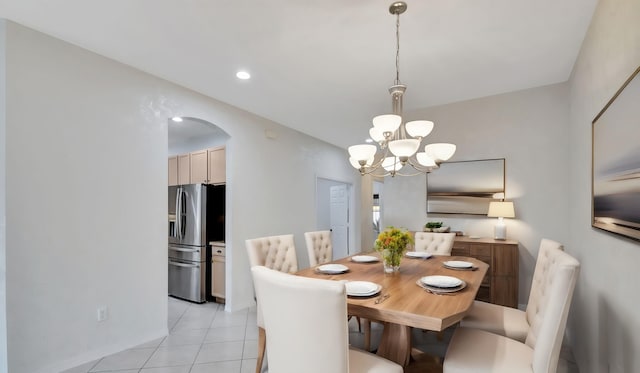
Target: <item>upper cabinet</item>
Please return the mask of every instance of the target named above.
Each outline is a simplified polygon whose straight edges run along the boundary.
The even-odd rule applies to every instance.
[[[225,153],[225,147],[217,147],[175,156],[169,158],[169,185],[192,184],[198,183],[213,184],[221,184],[226,182],[226,177],[225,164],[226,160]]]
[[[178,184],[182,185],[185,184],[190,184],[191,177],[190,174],[190,154],[185,154],[183,155],[178,155]]]
[[[214,184],[226,183],[226,164],[225,147],[217,148],[208,149],[208,165],[209,183]]]
[[[179,185],[178,184],[178,158],[177,156],[173,156],[168,158],[168,182],[169,186]]]

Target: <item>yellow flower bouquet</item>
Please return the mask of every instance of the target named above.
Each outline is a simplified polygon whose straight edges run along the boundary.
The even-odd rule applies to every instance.
[[[413,244],[413,236],[405,229],[392,227],[389,227],[379,234],[375,242],[375,247],[376,251],[380,252],[383,260],[385,272],[389,273],[398,272],[401,259],[409,244]]]

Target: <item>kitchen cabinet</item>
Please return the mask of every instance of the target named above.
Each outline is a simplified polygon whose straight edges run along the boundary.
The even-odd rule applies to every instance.
[[[178,185],[190,184],[190,154],[185,154],[181,155],[178,155]]]
[[[226,182],[226,156],[224,147],[220,147],[218,148],[214,148],[208,149],[208,167],[209,179],[208,183],[213,184],[218,184]]]
[[[225,298],[225,268],[226,264],[225,253],[225,244],[222,242],[211,242],[212,248],[212,264],[211,268],[212,272],[211,277],[211,295],[215,297],[217,302],[223,303]]]
[[[209,178],[208,175],[208,150],[200,150],[202,151],[190,152],[190,183],[194,184],[197,183],[208,183]]]
[[[178,185],[178,158],[177,156],[173,156],[168,158],[168,185],[171,186]]]
[[[222,184],[226,183],[226,161],[225,146],[205,149],[184,154],[170,157],[168,161],[169,185],[178,185],[202,183],[207,184]]]
[[[490,265],[489,270],[483,281],[476,297],[476,299],[500,305],[516,308],[518,307],[518,285],[519,259],[518,242],[511,240],[496,240],[488,238],[480,238],[474,239],[464,236],[456,236],[451,255],[473,257]]]

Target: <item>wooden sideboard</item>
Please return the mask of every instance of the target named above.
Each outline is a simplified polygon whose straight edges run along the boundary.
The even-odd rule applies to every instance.
[[[511,240],[496,240],[489,238],[470,238],[466,236],[456,236],[452,251],[451,256],[466,256],[476,258],[490,265],[490,267],[478,292],[476,299],[483,301],[515,308],[518,308],[518,285],[519,257],[518,242]]]

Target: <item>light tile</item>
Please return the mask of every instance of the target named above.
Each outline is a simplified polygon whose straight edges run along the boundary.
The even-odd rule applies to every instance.
[[[172,331],[164,340],[161,345],[164,347],[169,346],[192,345],[198,345],[202,344],[205,337],[209,329],[178,329]]]
[[[101,359],[97,359],[97,360],[92,361],[81,365],[71,369],[63,371],[62,373],[86,373],[90,371],[90,369],[94,367],[100,360]]]
[[[142,373],[189,373],[191,368],[191,365],[183,365],[181,366],[162,367],[148,368],[144,368],[139,372]]]
[[[247,317],[246,312],[244,313],[240,312],[236,313],[218,312],[214,318],[212,323],[210,327],[214,328],[217,327],[242,326],[245,326],[247,323]]]
[[[257,358],[258,346],[258,341],[256,340],[245,340],[244,343],[243,355],[243,359],[255,359]]]
[[[245,339],[252,340],[257,340],[258,338],[259,333],[258,332],[258,328],[256,324],[252,324],[248,322],[246,328],[245,335]]]
[[[162,337],[137,346],[135,347],[133,347],[133,349],[148,348],[155,348],[159,346],[163,341],[165,338],[166,337]]]
[[[205,338],[205,343],[221,342],[236,341],[243,341],[245,337],[245,326],[233,326],[229,327],[224,327],[210,328]]]
[[[240,372],[243,373],[255,373],[255,367],[257,363],[257,359],[244,359],[243,358]]]
[[[197,317],[191,318],[186,318],[182,317],[171,330],[177,330],[198,329],[209,328],[214,317],[210,317],[198,318]]]
[[[194,364],[192,368],[190,373],[213,373],[211,372],[220,373],[241,373],[241,360],[235,360],[233,361],[227,361],[210,363],[198,364]]]
[[[240,341],[236,342],[226,342],[203,344],[197,357],[195,362],[196,364],[201,363],[215,362],[233,360],[240,360],[242,357],[244,342]]]
[[[192,364],[198,354],[200,347],[199,345],[187,345],[183,346],[175,346],[159,347],[144,366],[145,368],[150,367],[161,367],[185,365]]]
[[[154,352],[155,348],[147,348],[145,349],[132,349],[123,351],[106,357],[100,360],[90,371],[91,372],[109,371],[131,369],[140,369]]]

